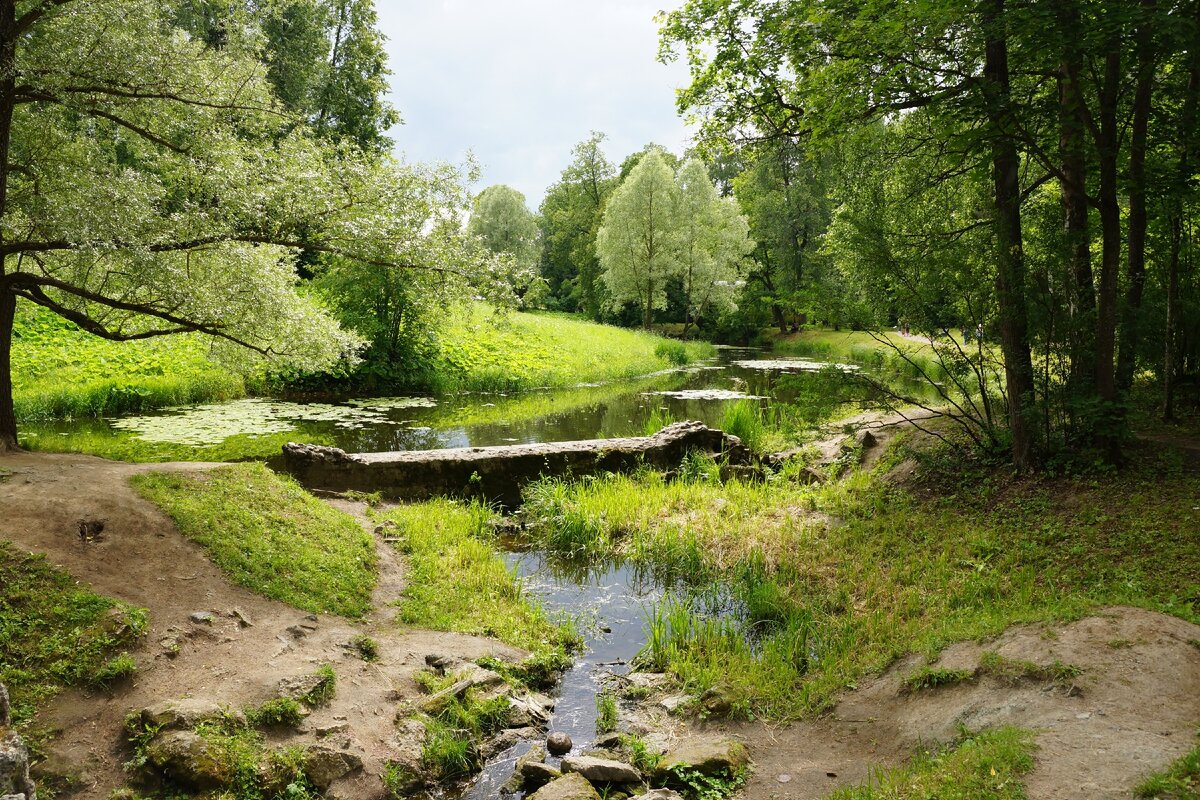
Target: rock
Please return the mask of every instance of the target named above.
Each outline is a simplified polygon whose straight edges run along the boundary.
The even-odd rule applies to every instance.
[[[809,466],[794,472],[790,477],[793,482],[803,485],[814,485],[826,483],[827,478],[823,473],[814,467]]]
[[[29,774],[29,752],[21,738],[11,731],[0,737],[0,795],[17,797],[23,800],[36,800],[36,791]],[[7,693],[3,696],[7,699]]]
[[[528,796],[526,800],[601,800],[600,796],[592,785],[580,773],[569,773],[552,781]]]
[[[595,740],[594,745],[597,749],[613,751],[621,749],[624,741],[621,733],[613,732],[600,736]]]
[[[5,685],[0,684],[0,727],[7,727],[11,725],[11,713],[9,693]]]
[[[755,466],[732,464],[722,464],[719,469],[719,477],[722,483],[737,480],[744,482],[750,482],[761,481],[763,478],[763,473],[761,469]]]
[[[421,702],[420,707],[424,713],[435,716],[444,709],[452,698],[462,696],[472,685],[470,679],[464,679],[456,682],[450,686],[435,693]]]
[[[480,689],[485,689],[495,687],[505,683],[504,678],[497,673],[493,671],[477,665],[472,664],[470,669],[466,671],[463,677],[471,682],[472,687]]]
[[[318,692],[329,679],[327,676],[317,673],[284,678],[280,680],[277,686],[277,697],[286,698],[298,701],[303,701],[307,698],[313,696],[313,692]]]
[[[625,676],[630,687],[639,689],[656,690],[668,686],[671,682],[671,677],[665,673],[641,672],[631,672]]]
[[[694,700],[690,695],[675,695],[662,699],[658,705],[670,713],[675,714]]]
[[[349,731],[349,726],[348,722],[342,721],[340,722],[335,722],[331,724],[317,727],[315,731],[318,738],[325,738]]]
[[[732,688],[726,684],[718,684],[705,691],[700,697],[701,704],[707,712],[715,716],[727,716],[732,709],[733,703],[731,696]]]
[[[192,731],[173,731],[156,737],[146,748],[147,764],[163,776],[177,783],[200,790],[218,789],[229,784],[234,778],[232,768],[206,740]]]
[[[481,756],[485,761],[489,760],[517,744],[521,739],[520,735],[514,730],[504,730],[486,741],[481,748]]]
[[[245,718],[241,711],[231,710],[212,701],[198,698],[181,698],[183,699],[164,700],[141,709],[139,716],[144,727],[162,730],[171,730],[192,728],[203,722],[216,721],[231,718],[241,725],[245,725]]]
[[[510,706],[507,726],[516,728],[530,726],[544,725],[550,721],[550,711],[531,696],[523,697],[509,697]]]
[[[363,764],[361,757],[354,753],[346,750],[338,750],[323,744],[314,744],[305,749],[305,773],[318,789],[324,791],[338,779],[362,768]]]
[[[684,800],[683,796],[673,790],[663,788],[655,789],[634,797],[630,800]]]
[[[197,611],[191,613],[189,616],[190,621],[196,624],[212,625],[215,619],[215,615],[211,612],[207,611]]]
[[[586,756],[567,756],[562,759],[562,768],[564,772],[572,772],[579,773],[593,783],[618,784],[636,783],[641,781],[641,774],[636,768],[629,764],[616,760]]]
[[[693,739],[671,751],[660,761],[655,771],[657,775],[664,775],[675,766],[688,766],[706,776],[720,775],[738,771],[749,763],[749,756],[745,744],[728,738]]]
[[[531,762],[523,766],[520,772],[522,780],[522,788],[527,791],[534,791],[556,779],[562,777],[562,772],[556,768],[542,762]]]
[[[558,731],[550,733],[546,739],[546,746],[550,754],[558,756],[568,753],[572,749],[573,745],[571,737],[564,732]]]
[[[427,733],[426,726],[416,719],[408,718],[397,722],[397,732],[390,741],[392,750],[388,762],[398,782],[397,789],[406,794],[411,792],[424,783],[422,768],[423,747]]]
[[[30,774],[43,789],[43,795],[48,793],[57,796],[65,795],[94,783],[85,763],[75,752],[65,749],[59,749],[54,743],[43,747],[41,759],[30,767]]]
[[[462,663],[462,659],[449,654],[431,653],[425,656],[425,663],[440,675],[444,675],[447,670],[455,668]]]
[[[861,429],[854,435],[854,442],[859,448],[868,449],[874,446],[877,442],[877,438],[869,429]]]
[[[253,627],[253,624],[248,615],[239,607],[235,607],[230,611],[230,616],[234,618],[238,622],[240,627],[244,628]]]

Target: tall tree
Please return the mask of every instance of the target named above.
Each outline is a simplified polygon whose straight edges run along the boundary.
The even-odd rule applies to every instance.
[[[542,275],[550,284],[551,292],[567,310],[579,310],[594,318],[599,318],[604,304],[603,290],[596,247],[596,236],[601,223],[605,204],[616,183],[616,171],[600,147],[606,135],[593,131],[589,138],[577,144],[572,151],[573,159],[561,174],[560,179],[548,189],[540,209],[543,246]]]
[[[682,166],[677,177],[680,188],[679,225],[680,276],[682,280],[685,312],[683,335],[687,335],[691,326],[705,310],[711,308],[722,309],[730,307],[742,272],[740,263],[753,246],[748,237],[749,225],[732,199],[719,197],[705,165],[693,157]]]
[[[538,239],[539,233],[537,222],[528,208],[523,194],[509,186],[498,184],[486,188],[476,197],[467,229],[468,234],[479,237],[485,247],[492,253],[509,255],[518,269],[529,272],[536,268],[539,245]]]
[[[609,199],[597,238],[597,248],[611,307],[616,310],[626,303],[634,303],[641,309],[644,329],[651,329],[654,310],[666,307],[666,282],[680,273],[679,242],[679,217],[680,191],[665,157],[658,149],[652,149],[644,154]]]

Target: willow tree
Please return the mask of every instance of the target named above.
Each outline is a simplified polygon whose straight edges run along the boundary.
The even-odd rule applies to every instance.
[[[611,307],[616,310],[626,303],[637,304],[643,313],[643,328],[650,329],[654,310],[666,308],[666,282],[680,273],[679,232],[680,189],[675,181],[673,171],[660,151],[653,149],[644,154],[609,199],[597,237],[597,248]]]
[[[221,48],[211,47],[175,26],[164,4],[149,0],[0,0],[0,451],[18,446],[9,361],[18,299],[46,307],[96,336],[119,341],[190,332],[208,335],[228,353],[252,353],[312,370],[329,364],[357,348],[357,337],[343,332],[322,308],[296,291],[294,257],[300,251],[337,254],[361,263],[439,269],[437,264],[404,263],[404,246],[415,236],[396,207],[407,199],[392,188],[393,165],[378,159],[364,160],[357,148],[316,139],[274,100],[251,37],[231,37]]]

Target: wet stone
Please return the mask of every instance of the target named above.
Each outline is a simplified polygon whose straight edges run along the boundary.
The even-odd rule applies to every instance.
[[[565,772],[574,772],[580,774],[592,783],[621,784],[641,782],[641,773],[631,765],[617,760],[587,756],[569,756],[562,759],[562,767]]]
[[[600,796],[592,785],[581,775],[577,773],[569,773],[552,781],[528,796],[527,800],[600,800]]]
[[[550,754],[555,755],[562,755],[569,752],[573,746],[572,738],[564,732],[556,731],[551,733],[547,736],[546,743],[547,748]]]

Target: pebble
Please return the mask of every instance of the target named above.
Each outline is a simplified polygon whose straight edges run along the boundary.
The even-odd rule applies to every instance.
[[[788,783],[792,780],[792,776],[789,774],[779,774],[776,779],[778,783],[784,784]]]
[[[213,613],[206,611],[198,611],[190,614],[189,617],[190,621],[196,624],[212,625],[215,618]]]

